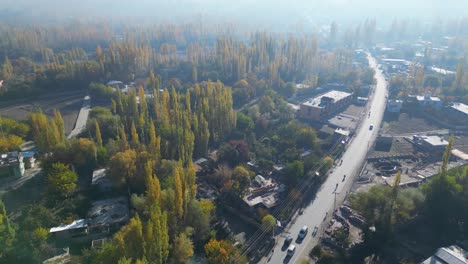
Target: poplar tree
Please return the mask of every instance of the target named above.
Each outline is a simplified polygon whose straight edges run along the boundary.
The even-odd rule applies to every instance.
[[[154,175],[151,162],[149,160],[145,165],[145,170],[146,192],[146,197],[149,204],[151,206],[156,203],[156,204],[160,204],[161,200],[161,191],[159,179]]]
[[[62,141],[63,143],[65,139],[65,135],[64,122],[61,113],[57,110],[54,111],[54,116],[58,131],[57,141],[61,143]]]
[[[131,134],[132,146],[133,148],[137,148],[139,145],[139,139],[137,131],[135,125],[135,124],[132,120],[131,129]]]
[[[176,215],[179,220],[182,220],[184,212],[184,200],[183,195],[184,197],[183,188],[183,184],[179,169],[178,168],[174,170],[175,188],[175,209]]]
[[[96,141],[99,147],[102,147],[103,141],[102,143],[102,138],[99,125],[97,119],[95,122],[95,135]]]

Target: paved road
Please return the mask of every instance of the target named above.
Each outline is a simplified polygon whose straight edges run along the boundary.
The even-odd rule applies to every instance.
[[[334,167],[332,172],[322,186],[313,202],[303,210],[303,214],[300,215],[287,226],[282,234],[277,236],[277,243],[272,254],[262,259],[261,263],[299,263],[301,259],[306,259],[309,252],[317,244],[317,239],[323,232],[334,209],[335,205],[339,206],[343,201],[351,187],[354,177],[358,174],[365,159],[369,148],[373,143],[377,135],[383,116],[385,108],[386,83],[381,71],[377,68],[377,64],[374,58],[368,57],[371,67],[375,69],[377,82],[375,90],[368,103],[368,107],[370,107],[370,117],[365,113],[361,127],[357,132],[342,157],[343,161],[342,165]],[[286,258],[286,253],[283,246],[284,240],[287,235],[293,236],[296,247],[296,252],[290,259]],[[303,241],[297,241],[296,239],[300,229],[306,224],[309,228],[309,232]],[[315,225],[320,229],[315,237],[311,235]],[[343,182],[343,175],[347,175],[346,179]],[[374,125],[374,129],[370,130],[370,125]]]
[[[83,100],[83,107],[81,108],[77,118],[76,123],[74,128],[70,133],[67,138],[69,139],[73,138],[77,136],[85,130],[90,110],[91,110],[91,99],[89,96],[85,96]]]

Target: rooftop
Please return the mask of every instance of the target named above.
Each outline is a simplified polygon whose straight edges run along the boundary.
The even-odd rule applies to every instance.
[[[100,169],[93,171],[92,180],[92,185],[100,184],[101,183],[108,180],[106,176],[107,176],[107,171],[104,167],[103,169]]]
[[[348,97],[352,95],[353,94],[345,92],[333,90],[326,93],[311,99],[303,103],[302,105],[317,107],[321,108],[325,106],[322,105],[322,98],[326,98],[331,100],[333,104]]]
[[[23,158],[33,158],[35,154],[36,153],[32,151],[28,151],[26,152],[22,152],[20,153]]]
[[[444,146],[448,145],[448,140],[447,142],[444,138],[437,136],[421,136],[421,139],[427,143],[433,146]]]
[[[88,213],[88,220],[89,226],[109,225],[111,224],[123,222],[128,220],[129,216],[129,208],[127,199],[124,197],[117,198],[109,199],[97,201],[93,203],[91,208]]]
[[[441,101],[440,98],[436,97],[432,97],[431,95],[431,97],[423,96],[416,96],[416,99],[419,101]]]
[[[0,157],[0,167],[8,166],[13,165],[20,163],[20,159],[21,157],[18,152],[7,152],[9,153],[3,154]]]
[[[79,219],[81,220],[76,220],[69,224],[63,224],[59,226],[51,228],[49,232],[52,233],[59,232],[67,230],[77,229],[80,228],[87,227],[87,223],[85,219]]]
[[[112,80],[108,82],[107,81],[106,85],[110,85],[123,84],[123,82],[114,80]]]
[[[461,248],[455,245],[451,245],[453,246],[439,248],[434,255],[425,260],[426,261],[421,262],[421,264],[468,264],[468,252],[467,252]]]
[[[454,103],[451,105],[451,109],[452,108],[467,115],[468,115],[468,105],[461,103]]]

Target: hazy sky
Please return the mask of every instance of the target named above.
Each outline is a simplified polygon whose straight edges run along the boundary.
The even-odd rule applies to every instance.
[[[463,16],[468,16],[468,0],[289,0],[285,1],[269,0],[237,0],[231,1],[217,0],[1,0],[0,10],[16,11],[25,16],[44,19],[50,21],[57,19],[94,18],[118,19],[125,18],[135,18],[160,22],[190,22],[196,19],[208,22],[213,21],[252,24],[268,27],[284,27],[306,22],[319,23],[335,20],[341,23],[349,21],[362,20],[366,18],[376,18],[378,22],[387,22],[392,20],[396,17],[403,18],[415,18],[431,19],[436,17],[445,18],[453,18]]]

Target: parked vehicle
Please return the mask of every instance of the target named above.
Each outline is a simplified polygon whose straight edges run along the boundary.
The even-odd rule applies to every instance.
[[[288,235],[284,242],[285,245],[287,245],[291,244],[292,240],[293,242],[293,237]]]
[[[314,230],[312,234],[313,237],[315,237],[318,231],[318,227],[316,226],[315,225]]]

